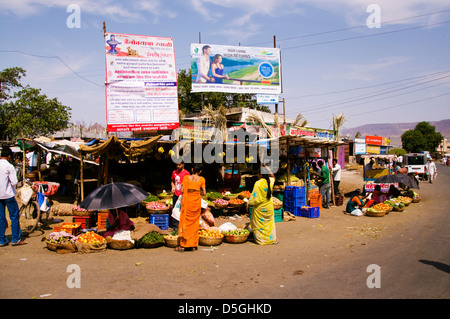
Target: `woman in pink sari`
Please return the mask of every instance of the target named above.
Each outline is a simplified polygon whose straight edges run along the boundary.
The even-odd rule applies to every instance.
[[[116,232],[120,230],[134,230],[134,224],[129,218],[127,214],[121,209],[113,209],[115,210],[111,210],[108,216],[108,220],[110,225],[104,235],[104,237],[108,237],[109,236],[113,237]]]

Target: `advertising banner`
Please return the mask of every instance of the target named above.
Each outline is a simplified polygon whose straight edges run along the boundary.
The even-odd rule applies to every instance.
[[[108,132],[127,131],[166,130],[176,129],[179,125],[177,78],[173,39],[170,38],[114,33],[105,33],[105,42],[106,84],[105,88],[106,100],[107,128]]]
[[[279,97],[278,95],[268,94],[257,94],[257,104],[278,104],[279,102]]]
[[[365,138],[365,142],[366,144],[377,145],[384,145],[384,138],[380,136],[366,136]]]
[[[355,154],[366,154],[366,144],[364,143],[356,143],[355,142],[354,147]]]
[[[245,93],[281,94],[280,55],[280,49],[272,48],[247,47],[206,44],[191,44],[190,48],[191,56],[192,92],[212,92]]]

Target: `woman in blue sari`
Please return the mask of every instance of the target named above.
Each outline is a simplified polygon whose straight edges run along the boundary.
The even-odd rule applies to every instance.
[[[212,75],[213,75],[216,84],[221,84],[223,83],[223,79],[228,79],[228,76],[223,74],[223,67],[224,69],[222,62],[222,55],[218,54],[216,54],[213,59],[211,66]]]

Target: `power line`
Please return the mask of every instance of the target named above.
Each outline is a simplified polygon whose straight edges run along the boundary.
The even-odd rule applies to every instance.
[[[339,32],[348,31],[361,28],[367,28],[367,24],[363,24],[365,25],[353,26],[355,27],[344,28],[326,31],[313,33],[304,35],[290,37],[282,39],[277,39],[277,42],[279,42],[297,39],[310,37],[322,35]],[[401,21],[418,18],[432,15],[445,13],[450,12],[450,9],[446,9],[448,10],[445,10],[414,16],[398,19],[382,22],[384,24],[389,24]],[[264,41],[266,42],[262,42],[254,44],[248,45],[250,46],[264,44],[268,43],[272,43],[272,41]]]
[[[52,56],[38,55],[25,52],[18,50],[0,50],[0,52],[17,53],[30,56],[41,58],[56,59],[60,61],[65,67],[77,76],[82,79],[92,84],[101,87],[105,87],[102,85],[100,85],[82,76],[75,71],[68,65],[58,56]]]

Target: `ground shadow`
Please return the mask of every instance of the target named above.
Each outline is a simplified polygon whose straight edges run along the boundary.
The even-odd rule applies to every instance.
[[[419,260],[421,263],[433,266],[439,270],[443,271],[447,273],[450,273],[450,266],[440,262],[425,260]]]

